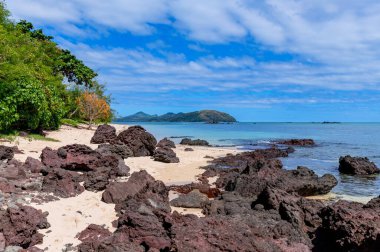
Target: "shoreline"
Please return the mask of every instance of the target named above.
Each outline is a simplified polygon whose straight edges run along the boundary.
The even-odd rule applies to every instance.
[[[102,191],[96,192],[85,191],[75,197],[69,198],[61,198],[58,200],[40,204],[34,203],[28,203],[35,208],[50,213],[47,218],[52,227],[40,231],[44,236],[43,243],[35,246],[41,249],[49,248],[52,249],[63,249],[68,246],[77,246],[80,242],[75,236],[80,232],[84,230],[89,224],[96,224],[105,226],[111,232],[116,231],[112,224],[117,218],[114,208],[116,204],[107,204],[101,201],[101,197]],[[150,156],[140,157],[130,157],[124,160],[126,165],[130,167],[130,174],[137,171],[145,170],[157,180],[163,181],[166,186],[175,185],[182,185],[194,182],[197,182],[197,177],[205,171],[199,167],[206,166],[211,157],[215,158],[224,156],[230,153],[235,154],[243,151],[236,148],[231,148],[191,146],[194,151],[185,151],[184,149],[190,146],[178,145],[174,150],[180,161],[179,163],[163,163],[154,161]],[[62,126],[59,130],[47,132],[47,136],[59,140],[59,142],[50,142],[34,140],[30,141],[26,139],[18,137],[14,143],[4,143],[8,146],[19,146],[17,147],[25,153],[19,154],[15,154],[15,159],[24,162],[27,156],[38,158],[45,147],[56,149],[63,146],[71,144],[84,144],[89,146],[94,149],[99,145],[91,144],[90,140],[96,129],[91,130],[82,128],[76,128],[69,126]],[[328,194],[308,197],[305,198],[324,200],[322,201],[336,201],[340,199],[364,203],[369,201],[370,197],[357,197],[346,195],[337,195],[333,193]],[[172,212],[177,211],[183,214],[194,214],[200,217],[204,216],[199,209],[172,207]],[[111,124],[119,132],[127,128],[127,125]],[[169,195],[170,200],[178,197],[178,193],[171,191]],[[117,181],[126,181],[129,177],[122,177]],[[210,184],[214,183],[216,178],[210,179]]]

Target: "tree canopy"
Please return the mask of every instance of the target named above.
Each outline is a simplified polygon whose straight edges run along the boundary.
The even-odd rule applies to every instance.
[[[95,93],[100,98],[109,103],[109,98],[104,93],[104,87],[95,80],[97,73],[87,66],[82,61],[78,59],[68,50],[61,49],[53,40],[52,36],[45,35],[41,29],[34,29],[33,24],[25,20],[15,23],[9,19],[10,14],[4,3],[0,1],[0,131],[6,131],[12,129],[26,129],[30,130],[55,129],[59,127],[61,119],[65,117],[75,117],[81,120],[81,113],[77,112],[77,100],[85,92]]]

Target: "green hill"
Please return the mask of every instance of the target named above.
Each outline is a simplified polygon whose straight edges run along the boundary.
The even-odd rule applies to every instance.
[[[199,111],[185,113],[168,113],[161,115],[150,115],[143,112],[139,112],[135,114],[128,116],[116,119],[115,122],[204,122],[208,123],[231,122],[236,122],[236,119],[232,116],[226,113],[214,110],[203,110]]]

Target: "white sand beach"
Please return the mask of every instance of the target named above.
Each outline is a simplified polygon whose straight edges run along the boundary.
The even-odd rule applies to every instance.
[[[101,201],[101,192],[95,193],[86,191],[76,197],[68,198],[41,204],[31,203],[33,207],[49,212],[48,221],[52,226],[48,229],[39,231],[44,234],[43,244],[36,245],[42,249],[46,248],[50,251],[59,251],[65,248],[69,244],[76,246],[81,242],[74,237],[90,224],[94,224],[103,225],[111,231],[115,231],[111,222],[117,219],[113,204],[107,204]],[[162,181],[167,185],[178,185],[185,184],[197,181],[197,176],[204,172],[199,168],[206,165],[210,158],[204,156],[218,157],[226,155],[228,153],[237,153],[238,151],[234,149],[192,146],[193,151],[183,151],[187,146],[177,145],[175,151],[180,160],[180,163],[172,163],[168,164],[154,161],[149,157],[132,157],[124,160],[131,170],[130,173],[141,170],[145,170],[156,179]],[[76,128],[68,126],[62,126],[59,130],[47,132],[47,137],[58,140],[60,142],[55,142],[35,140],[31,141],[25,138],[17,137],[15,141],[11,143],[4,143],[4,145],[11,146],[17,145],[24,154],[15,154],[15,160],[24,161],[28,156],[39,158],[42,150],[46,147],[54,149],[71,144],[85,144],[95,149],[98,145],[91,144],[90,140],[96,129],[89,130],[84,126],[80,128]],[[177,211],[183,214],[190,213],[202,216],[201,209],[188,209],[173,207],[171,211]],[[112,125],[120,132],[129,126],[124,125]],[[178,196],[175,192],[170,192],[170,200]]]

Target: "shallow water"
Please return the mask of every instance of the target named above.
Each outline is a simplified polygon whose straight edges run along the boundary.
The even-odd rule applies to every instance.
[[[308,167],[312,169],[319,175],[330,173],[334,175],[339,181],[338,185],[333,189],[333,193],[340,195],[348,195],[354,197],[372,197],[380,195],[380,176],[364,177],[356,177],[344,175],[338,172],[338,163],[339,157],[343,155],[362,156],[366,156],[380,167],[380,123],[350,123],[332,124],[310,123],[245,123],[223,124],[185,123],[132,123],[141,125],[151,132],[159,139],[166,137],[188,136],[208,140],[212,145],[229,146],[235,146],[242,149],[251,149],[267,147],[269,142],[276,139],[301,138],[311,138],[315,140],[318,146],[311,148],[296,148],[296,152],[292,154],[287,158],[282,159],[286,169],[293,169],[300,165]],[[173,141],[178,143],[181,138],[173,138]]]

